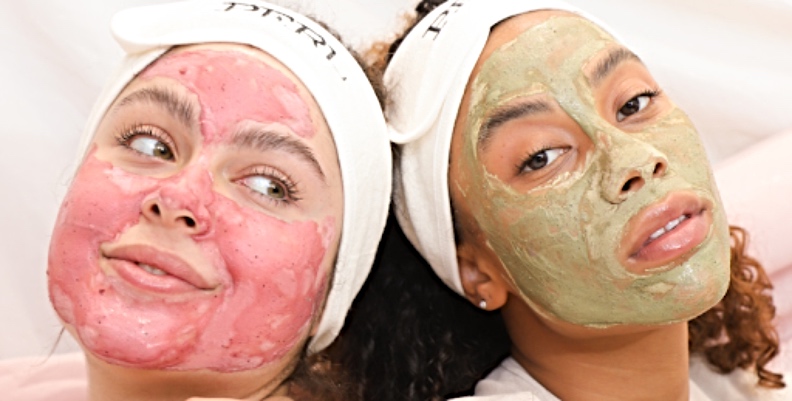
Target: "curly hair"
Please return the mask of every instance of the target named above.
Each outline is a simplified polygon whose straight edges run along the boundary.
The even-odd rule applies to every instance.
[[[439,280],[425,261],[409,243],[391,214],[372,272],[350,311],[338,342],[333,346],[334,358],[344,365],[356,387],[356,395],[366,400],[388,401],[392,400],[439,401],[451,396],[471,394],[475,383],[498,364],[510,352],[510,341],[499,313],[482,311],[471,306],[466,300],[454,293]]]
[[[343,365],[350,376],[354,394],[363,400],[400,401],[435,401],[472,394],[475,385],[510,354],[511,343],[499,313],[479,310],[444,285],[403,235],[395,220],[391,217],[372,273],[350,311],[338,342],[333,346],[334,360]],[[769,291],[772,287],[761,265],[754,259],[745,254],[746,232],[738,227],[730,227],[732,238],[730,287],[721,302],[689,323],[689,353],[702,353],[713,367],[725,374],[738,368],[755,370],[760,387],[784,388],[782,376],[767,369],[766,365],[778,352],[778,337],[772,323],[775,311]]]
[[[447,288],[432,272],[428,264],[407,241],[392,216],[370,277],[352,308],[336,349],[338,360],[346,367],[356,388],[355,393],[366,400],[399,400],[432,401],[472,394],[475,383],[488,374],[510,351],[511,344],[499,312],[482,312]],[[760,387],[784,388],[782,375],[768,371],[765,365],[778,354],[779,340],[772,322],[775,312],[770,291],[772,287],[763,268],[756,260],[745,254],[747,235],[744,229],[731,226],[730,233],[732,238],[730,286],[724,298],[714,307],[689,323],[689,353],[702,353],[713,367],[723,373],[733,372],[736,368],[755,370]],[[409,29],[445,0],[422,0],[416,8],[416,17],[404,34],[392,43],[375,46],[372,51],[379,53],[380,61],[372,65],[376,69],[384,69]]]
[[[301,358],[288,380],[288,395],[295,401],[349,401],[362,399],[355,396],[355,389],[351,384],[350,378],[346,370],[331,358],[330,351],[325,351]]]
[[[723,373],[728,373],[738,368],[746,369],[753,368],[758,376],[758,385],[770,388],[779,388],[784,387],[782,375],[768,371],[764,366],[779,353],[779,339],[772,322],[775,315],[775,309],[771,293],[772,285],[760,263],[755,259],[745,254],[748,238],[746,231],[740,227],[730,226],[730,233],[732,242],[730,263],[731,279],[726,295],[717,305],[689,323],[689,348],[691,353],[702,353],[711,365]]]

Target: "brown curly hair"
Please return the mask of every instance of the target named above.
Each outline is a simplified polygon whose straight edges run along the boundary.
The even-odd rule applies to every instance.
[[[779,338],[772,321],[775,315],[775,309],[771,293],[772,285],[760,262],[744,253],[749,239],[746,229],[730,225],[730,233],[732,242],[730,263],[731,279],[726,295],[717,305],[689,323],[689,348],[691,353],[702,353],[710,364],[723,373],[729,373],[738,368],[746,369],[753,368],[758,376],[758,385],[770,388],[781,388],[785,386],[782,375],[768,371],[765,366],[779,353]]]
[[[429,266],[411,246],[395,222],[391,222],[381,245],[379,257],[365,286],[354,305],[342,332],[339,356],[351,375],[359,395],[368,400],[440,400],[450,397],[470,395],[476,382],[488,374],[510,351],[510,342],[499,313],[482,313],[454,294],[433,275]],[[772,286],[761,264],[745,253],[748,237],[744,229],[731,225],[731,280],[726,295],[715,307],[689,322],[689,350],[691,354],[702,354],[715,369],[725,374],[738,368],[755,371],[760,386],[768,388],[785,388],[782,375],[770,371],[765,367],[779,352],[779,339],[773,324],[775,310],[771,293]],[[422,0],[416,8],[416,15],[404,33],[392,43],[378,43],[368,53],[373,70],[383,70],[409,30],[444,0]]]

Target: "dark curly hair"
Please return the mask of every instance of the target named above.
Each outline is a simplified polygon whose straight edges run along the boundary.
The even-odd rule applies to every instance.
[[[388,223],[373,270],[352,308],[338,341],[334,346],[335,358],[344,365],[356,387],[356,394],[366,400],[394,400],[439,401],[451,396],[470,394],[473,386],[483,375],[495,367],[510,352],[510,341],[499,312],[485,312],[472,307],[469,303],[444,285],[404,236],[392,215]]]
[[[511,344],[499,313],[481,311],[447,288],[433,273],[427,263],[407,241],[395,220],[391,217],[372,274],[351,310],[339,344],[335,346],[336,357],[348,370],[357,395],[366,400],[388,401],[393,400],[434,401],[452,397],[472,394],[475,383],[489,373],[510,351]],[[755,370],[760,387],[784,388],[782,375],[767,371],[766,364],[779,353],[779,339],[772,322],[775,310],[770,292],[772,287],[763,268],[756,260],[745,254],[747,235],[744,229],[731,226],[730,231],[732,240],[731,255],[731,281],[726,294],[719,304],[689,323],[689,352],[703,354],[710,365],[724,374],[739,368]],[[375,68],[384,69],[406,33],[392,43],[373,46],[380,61],[373,64]],[[417,17],[409,27],[413,26],[445,0],[423,0],[416,8]]]
[[[345,368],[331,358],[331,350],[326,350],[319,353],[301,358],[288,380],[288,395],[295,401],[350,401],[363,399],[356,396],[355,389]]]
[[[289,397],[296,401],[351,401],[362,400],[356,387],[352,385],[352,377],[345,365],[341,363],[338,340],[335,344],[320,352],[312,355],[303,354],[292,373],[287,380]],[[346,44],[344,45],[362,68],[373,88],[381,107],[384,107],[386,96],[382,79],[382,69],[374,67],[366,63],[363,57],[350,46]],[[326,23],[314,16],[307,15],[343,43],[345,43],[342,37]]]

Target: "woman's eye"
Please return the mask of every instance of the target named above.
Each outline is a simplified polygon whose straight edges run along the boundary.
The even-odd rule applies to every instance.
[[[621,122],[628,117],[637,113],[644,109],[649,103],[652,97],[656,96],[656,93],[645,93],[632,98],[628,101],[618,110],[616,118],[617,122]]]
[[[136,136],[128,140],[126,146],[145,155],[155,157],[163,160],[170,161],[174,159],[174,154],[170,147],[162,141],[154,137],[143,135],[136,135]]]
[[[539,170],[551,164],[560,156],[566,152],[569,148],[552,148],[548,149],[545,149],[530,155],[527,160],[524,161],[520,169],[522,173]]]
[[[287,187],[275,180],[265,176],[259,175],[252,175],[241,180],[242,183],[249,188],[254,191],[275,200],[283,200],[287,199],[289,195]]]

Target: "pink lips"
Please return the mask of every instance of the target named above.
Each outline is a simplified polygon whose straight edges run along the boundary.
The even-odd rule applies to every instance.
[[[686,259],[690,252],[705,240],[712,224],[712,205],[710,201],[701,198],[690,192],[674,192],[659,202],[644,209],[629,221],[622,242],[620,259],[628,271],[638,274],[649,274],[670,269],[678,265],[670,263],[682,258]]]
[[[114,248],[103,253],[111,268],[124,280],[138,288],[157,293],[179,293],[200,290],[213,290],[216,286],[212,280],[200,274],[194,269],[185,260],[178,256],[146,245],[130,245]]]

